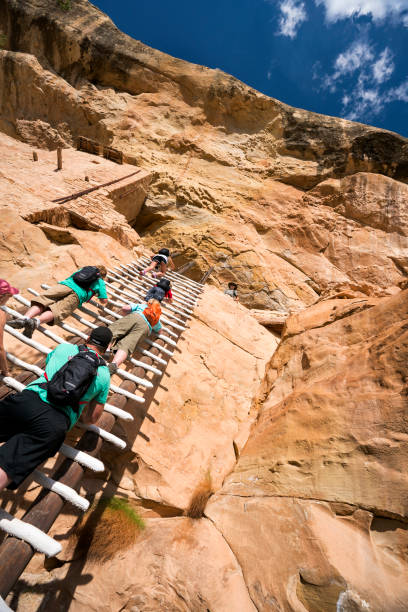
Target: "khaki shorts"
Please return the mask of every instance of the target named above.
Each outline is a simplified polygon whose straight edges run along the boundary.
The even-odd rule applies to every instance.
[[[134,352],[138,343],[149,334],[149,327],[147,323],[139,313],[131,313],[112,323],[109,327],[113,334],[112,349],[116,350],[120,349],[126,351],[130,355]]]
[[[43,306],[46,310],[50,310],[54,316],[54,320],[49,323],[49,325],[59,324],[64,319],[70,315],[79,306],[79,299],[75,292],[70,288],[64,285],[56,284],[48,289],[42,294],[31,301],[31,305]]]

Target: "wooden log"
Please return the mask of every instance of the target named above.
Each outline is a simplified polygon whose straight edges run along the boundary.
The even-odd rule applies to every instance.
[[[28,543],[9,536],[0,547],[0,596],[5,598],[16,582],[33,556],[35,552]],[[66,502],[57,494],[51,491],[41,491],[22,519],[27,522],[39,528],[46,533],[50,528],[58,516]],[[75,489],[78,485],[85,471],[83,467],[67,458],[52,476],[54,480]],[[75,448],[82,450],[93,456],[98,454],[103,440],[95,433],[88,431],[81,439]],[[109,432],[113,426],[116,419],[110,413],[104,412],[98,421],[97,426]],[[128,401],[123,395],[115,395],[109,402],[122,410]],[[136,384],[130,381],[124,381],[120,386],[125,391],[135,392]],[[137,376],[145,376],[145,371],[140,367],[132,368],[131,373]],[[149,391],[154,395],[157,385]],[[141,360],[152,361],[145,357]]]
[[[189,262],[188,262],[176,270],[177,273],[182,274],[190,269],[194,266],[196,262],[195,261],[191,261]]]
[[[61,147],[58,147],[57,150],[57,169],[60,170],[62,169],[62,151]]]
[[[211,266],[208,271],[204,274],[200,281],[200,284],[204,284],[207,280],[213,271],[214,270],[214,266]]]
[[[0,547],[0,596],[5,598],[13,587],[34,554],[34,550],[27,543],[9,536]],[[53,524],[66,502],[59,495],[51,491],[42,491],[25,514],[23,520],[47,532]],[[85,470],[80,465],[66,458],[53,476],[54,479],[75,489],[82,477]],[[77,445],[78,450],[83,450],[94,457],[98,452],[103,441],[97,434],[89,431],[81,439]],[[110,413],[104,412],[98,422],[98,426],[108,431],[112,429],[115,419]],[[109,403],[123,410],[127,400],[123,395],[115,395]],[[161,377],[153,387],[147,390],[146,398],[146,411],[154,395],[160,381]],[[134,392],[136,383],[126,380],[120,386],[123,390]],[[132,374],[141,377],[145,377],[145,370],[141,367],[137,367],[131,370]],[[149,357],[142,357],[141,361],[151,365],[152,361]],[[152,348],[152,353],[157,356],[161,350],[157,348]],[[159,337],[156,341],[160,344],[164,344]],[[34,377],[30,372],[29,376]]]

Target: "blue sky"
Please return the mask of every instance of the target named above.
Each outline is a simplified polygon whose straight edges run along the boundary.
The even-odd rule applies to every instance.
[[[228,72],[258,90],[291,105],[322,113],[351,119],[408,135],[408,0],[205,0],[93,0],[93,4],[108,14],[121,30],[148,45],[182,59]]]

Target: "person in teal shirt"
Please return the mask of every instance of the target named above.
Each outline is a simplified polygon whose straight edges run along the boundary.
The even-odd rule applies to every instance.
[[[82,396],[77,407],[53,404],[47,399],[47,390],[42,387],[48,382],[44,375],[32,382],[20,393],[10,394],[0,402],[0,443],[5,442],[0,448],[0,491],[5,487],[14,489],[39,465],[57,452],[64,440],[67,431],[73,427],[80,417],[85,423],[95,423],[100,418],[108,395],[110,384],[110,375],[108,369],[103,360],[88,389]],[[48,380],[71,358],[79,352],[78,346],[64,343],[58,346],[47,356],[45,370]],[[112,334],[107,326],[93,329],[85,345],[88,350],[100,355],[104,353],[111,342]]]
[[[46,323],[49,325],[59,324],[85,302],[90,300],[94,296],[98,297],[102,305],[106,305],[107,301],[107,295],[106,286],[104,280],[108,270],[103,266],[98,266],[99,274],[98,278],[91,283],[88,289],[81,287],[74,281],[73,277],[79,270],[66,279],[57,283],[38,296],[32,299],[30,307],[22,319],[16,318],[10,321],[9,325],[14,328],[24,328],[23,333],[26,337],[31,338],[34,332],[41,324]]]

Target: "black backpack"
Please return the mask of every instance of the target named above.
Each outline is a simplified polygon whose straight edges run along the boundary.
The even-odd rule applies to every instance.
[[[155,299],[159,301],[160,302],[162,301],[165,295],[165,292],[163,288],[157,286],[153,286],[147,293],[145,297],[145,301],[147,302],[151,299]]]
[[[72,278],[78,286],[84,289],[89,289],[93,282],[100,278],[101,276],[100,272],[98,268],[94,266],[85,266],[75,273]]]
[[[47,389],[47,400],[52,404],[59,406],[71,406],[77,413],[79,409],[79,402],[90,386],[97,372],[98,367],[106,364],[98,355],[83,345],[78,345],[79,352],[69,360],[48,380],[46,373],[44,374],[47,379],[47,383],[42,383],[42,388]]]
[[[170,290],[170,285],[171,287],[170,281],[167,279],[163,278],[157,283],[156,287],[158,287],[162,289],[166,292]]]

